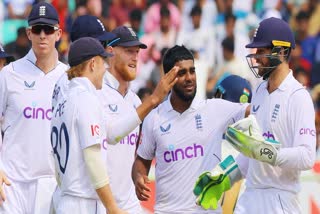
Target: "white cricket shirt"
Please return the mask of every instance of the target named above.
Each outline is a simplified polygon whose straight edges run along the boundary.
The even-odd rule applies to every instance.
[[[195,182],[199,175],[205,171],[212,170],[221,160],[221,145],[222,137],[228,125],[244,117],[247,105],[243,104],[233,103],[220,99],[212,99],[204,100],[194,99],[189,109],[181,114],[172,109],[170,97],[161,104],[148,115],[143,123],[142,136],[142,142],[138,148],[138,155],[147,160],[152,160],[155,156],[156,160],[156,166],[155,170],[156,178],[156,199],[155,212],[158,213],[209,213],[214,211],[206,211],[195,204],[196,198],[193,193],[193,189]],[[215,212],[222,213],[219,209]]]
[[[56,66],[53,70],[46,74],[35,65],[36,59],[32,48],[27,55],[21,59],[11,63],[0,72],[0,112],[3,116],[2,127],[2,131],[4,132],[2,149],[1,150],[1,160],[4,170],[11,179],[24,182],[43,177],[50,177],[54,176],[54,169],[52,152],[52,148],[50,142],[50,121],[52,117],[51,100],[54,86],[59,77],[66,71],[67,66],[57,60]]]
[[[98,199],[98,197],[90,179],[88,170],[87,170],[83,155],[83,150],[86,148],[96,144],[100,144],[105,136],[104,134],[103,115],[101,105],[96,94],[96,89],[89,79],[82,77],[72,78],[69,84],[69,89],[65,94],[65,96],[60,96],[55,109],[53,113],[53,117],[51,125],[51,136],[53,149],[54,151],[55,163],[57,167],[61,183],[61,194],[65,194],[80,197],[94,199]]]
[[[308,92],[293,76],[291,71],[279,87],[279,88],[270,94],[267,90],[267,82],[263,82],[257,89],[252,99],[251,106],[251,114],[255,115],[265,138],[275,140],[281,143],[281,148],[276,161],[277,166],[273,166],[267,163],[260,162],[253,159],[249,159],[246,188],[276,188],[297,193],[299,190],[299,178],[301,170],[307,170],[312,167],[315,159],[315,145],[316,141],[315,120],[315,114],[312,101]]]
[[[133,91],[129,90],[125,96],[122,96],[117,90],[119,82],[108,72],[106,72],[104,81],[106,81],[99,93],[99,99],[102,103],[107,129],[107,137],[103,143],[103,147],[107,152],[107,158],[106,162],[110,181],[110,185],[113,194],[119,207],[131,213],[141,213],[141,208],[140,203],[135,194],[135,188],[131,176],[132,167],[135,157],[136,142],[139,134],[139,125],[141,122],[137,113],[136,109],[141,103],[140,99]],[[120,142],[114,145],[109,145],[108,142],[114,142],[118,141]]]

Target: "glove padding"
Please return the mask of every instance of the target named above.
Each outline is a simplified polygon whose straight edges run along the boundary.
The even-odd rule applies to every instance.
[[[253,158],[260,161],[270,163],[268,164],[274,165],[276,160],[277,155],[277,151],[280,147],[280,143],[276,141],[268,139],[266,140],[263,138],[262,133],[258,124],[254,116],[249,114],[249,117],[239,121],[236,123],[228,127],[226,134],[226,140],[238,151],[250,158]]]
[[[218,208],[218,203],[223,193],[231,188],[231,182],[229,176],[231,172],[238,168],[238,166],[235,161],[230,154],[226,159],[217,165],[211,172],[207,171],[201,174],[197,180],[195,184],[193,192],[197,196],[196,203],[200,206],[206,210],[209,209],[214,209],[214,210]]]

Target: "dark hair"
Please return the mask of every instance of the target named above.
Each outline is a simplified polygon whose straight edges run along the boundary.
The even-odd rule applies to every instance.
[[[310,16],[309,13],[308,13],[304,11],[299,11],[297,15],[295,17],[296,21],[307,20],[311,17]]]
[[[201,15],[202,14],[202,10],[200,6],[197,4],[192,8],[192,9],[190,13],[190,17],[191,16]]]
[[[160,17],[170,17],[170,11],[167,6],[161,6],[160,11]]]
[[[175,45],[175,46],[167,50],[163,58],[163,67],[164,73],[168,73],[174,66],[177,62],[184,60],[193,60],[194,62],[194,58],[191,52],[184,46]]]
[[[142,13],[141,9],[137,8],[135,9],[133,9],[130,13],[130,20],[134,20],[141,21],[142,19]]]
[[[226,13],[224,17],[225,21],[225,23],[230,19],[234,21],[236,21],[236,16],[235,16],[231,13]]]
[[[234,52],[234,41],[233,37],[227,37],[225,38],[224,38],[221,44],[222,44],[222,47],[230,51]]]

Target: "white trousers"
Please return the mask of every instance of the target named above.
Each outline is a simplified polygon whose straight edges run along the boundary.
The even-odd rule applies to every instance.
[[[3,186],[5,194],[7,199],[0,208],[0,214],[44,214],[49,213],[52,196],[56,186],[56,180],[53,176],[52,178],[41,178],[34,181],[28,182],[21,182],[15,181],[11,179],[11,186]]]
[[[291,192],[271,188],[269,189],[257,189],[247,188],[240,197],[239,201],[237,202],[234,214],[272,214],[298,214],[302,213],[300,205],[298,199],[298,195]]]

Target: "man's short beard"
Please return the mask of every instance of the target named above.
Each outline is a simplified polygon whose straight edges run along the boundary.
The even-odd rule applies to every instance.
[[[187,95],[182,91],[175,86],[174,85],[173,90],[180,99],[186,102],[191,101],[193,100],[196,94],[197,86],[195,86],[195,88],[194,93],[193,93],[189,95]]]

